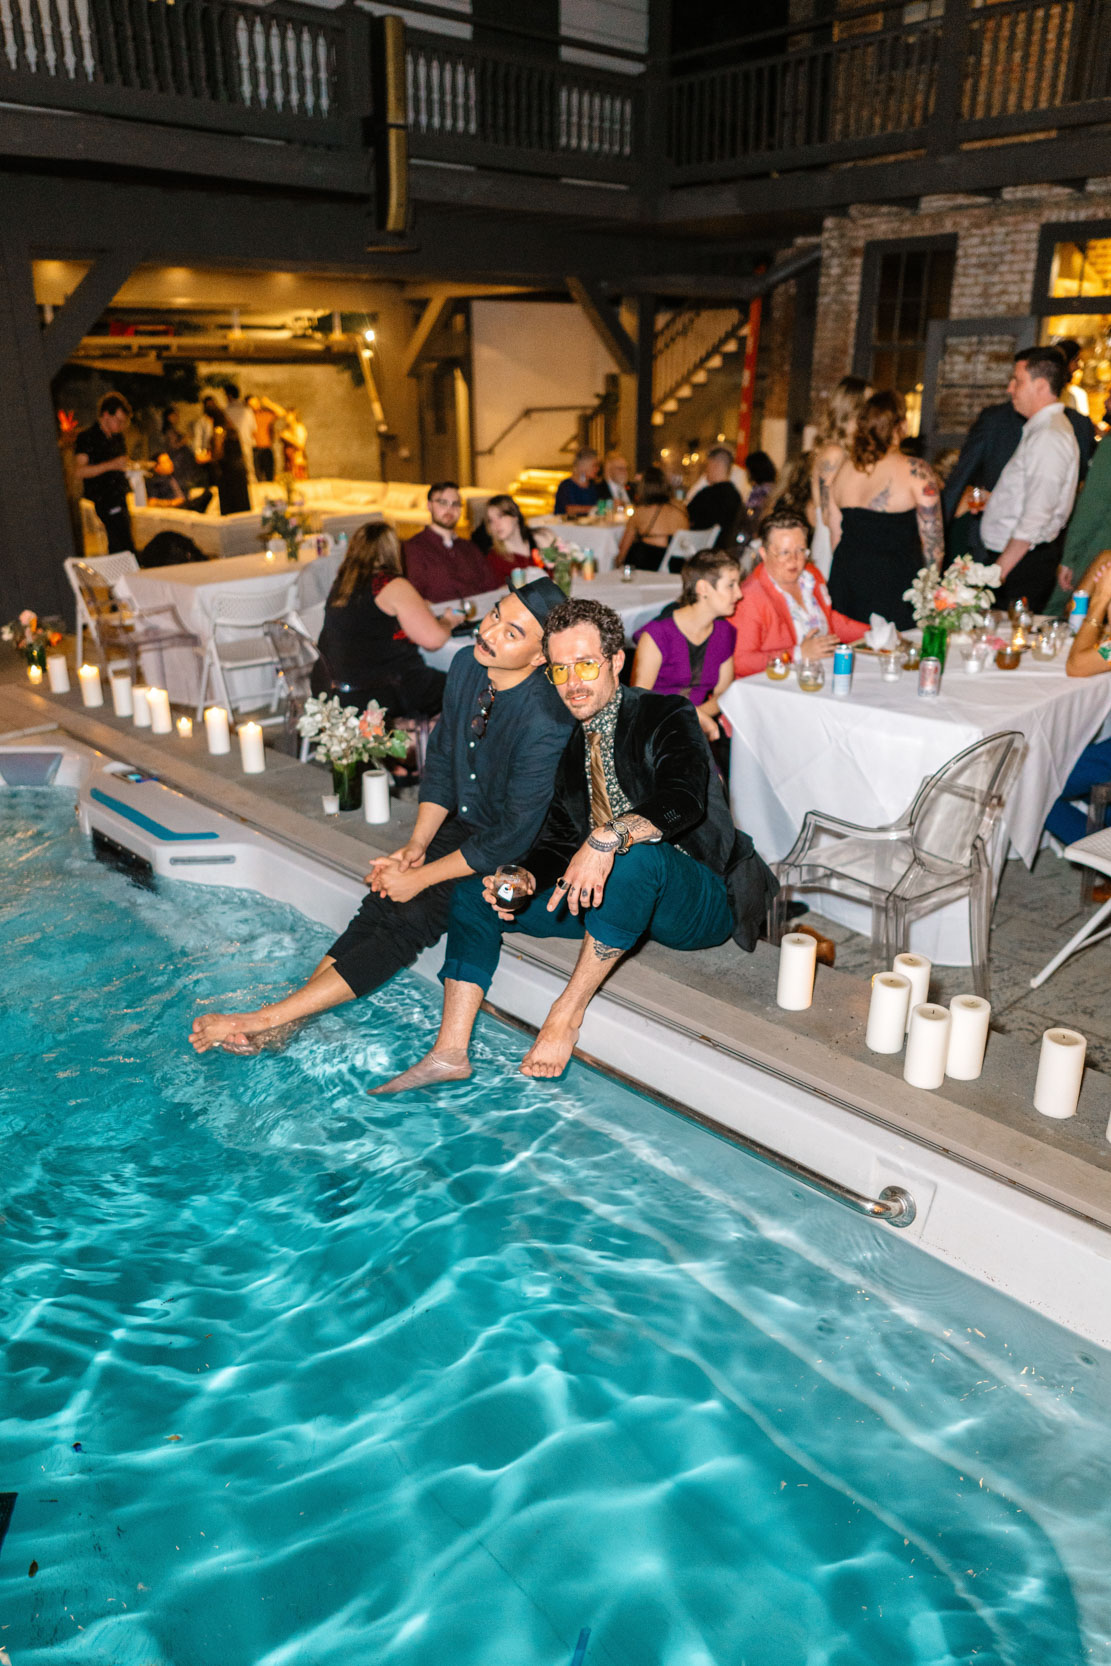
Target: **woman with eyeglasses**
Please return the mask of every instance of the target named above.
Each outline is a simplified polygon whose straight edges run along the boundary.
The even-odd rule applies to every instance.
[[[338,694],[346,704],[364,707],[373,699],[386,708],[391,718],[432,716],[440,713],[446,674],[427,665],[418,650],[441,648],[463,616],[449,609],[437,616],[401,572],[401,549],[395,530],[385,522],[366,524],[354,534],[329,595],[318,645],[320,657],[313,671],[313,691],[318,694]]]

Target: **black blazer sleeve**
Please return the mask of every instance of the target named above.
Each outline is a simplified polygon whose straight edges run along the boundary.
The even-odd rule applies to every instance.
[[[946,521],[953,517],[962,492],[979,470],[986,452],[988,437],[988,408],[980,412],[969,431],[961,448],[958,459],[942,490],[942,503],[943,511]]]
[[[674,706],[655,726],[648,740],[648,758],[653,782],[650,794],[634,805],[631,813],[644,817],[660,830],[667,841],[675,842],[705,818],[711,762],[694,706],[687,700],[676,695]]]

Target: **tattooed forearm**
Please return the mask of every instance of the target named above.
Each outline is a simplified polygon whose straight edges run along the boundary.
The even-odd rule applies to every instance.
[[[924,561],[926,565],[935,564],[940,568],[943,563],[945,554],[943,525],[940,505],[935,494],[933,502],[917,505],[917,521]]]
[[[633,814],[628,814],[619,818],[630,831],[634,843],[647,841],[659,837],[660,831],[645,817]]]
[[[594,940],[593,945],[593,951],[595,959],[601,962],[608,962],[621,957],[625,951],[619,948],[610,947]]]

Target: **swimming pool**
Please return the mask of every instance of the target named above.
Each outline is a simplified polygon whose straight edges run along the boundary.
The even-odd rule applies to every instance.
[[[162,880],[150,891],[92,861],[66,793],[0,792],[0,880],[6,948],[0,993],[3,1402],[0,1411],[0,1491],[18,1494],[0,1559],[0,1640],[15,1666],[399,1662],[399,1666],[566,1666],[585,1626],[590,1666],[852,1666],[1105,1660],[1111,1641],[1104,1566],[1110,1532],[1110,1356],[579,1064],[554,1086],[514,1076],[520,1035],[483,1019],[476,1077],[430,1101],[371,1102],[362,1088],[413,1059],[434,1031],[435,998],[416,976],[306,1029],[283,1057],[193,1056],[184,1037],[198,1003],[232,1004],[305,974],[329,938],[286,906]]]

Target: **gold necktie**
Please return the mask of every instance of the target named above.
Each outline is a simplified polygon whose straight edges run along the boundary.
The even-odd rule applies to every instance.
[[[597,828],[610,821],[614,816],[607,789],[601,751],[601,737],[596,731],[587,731],[590,750],[591,818],[593,827]]]

